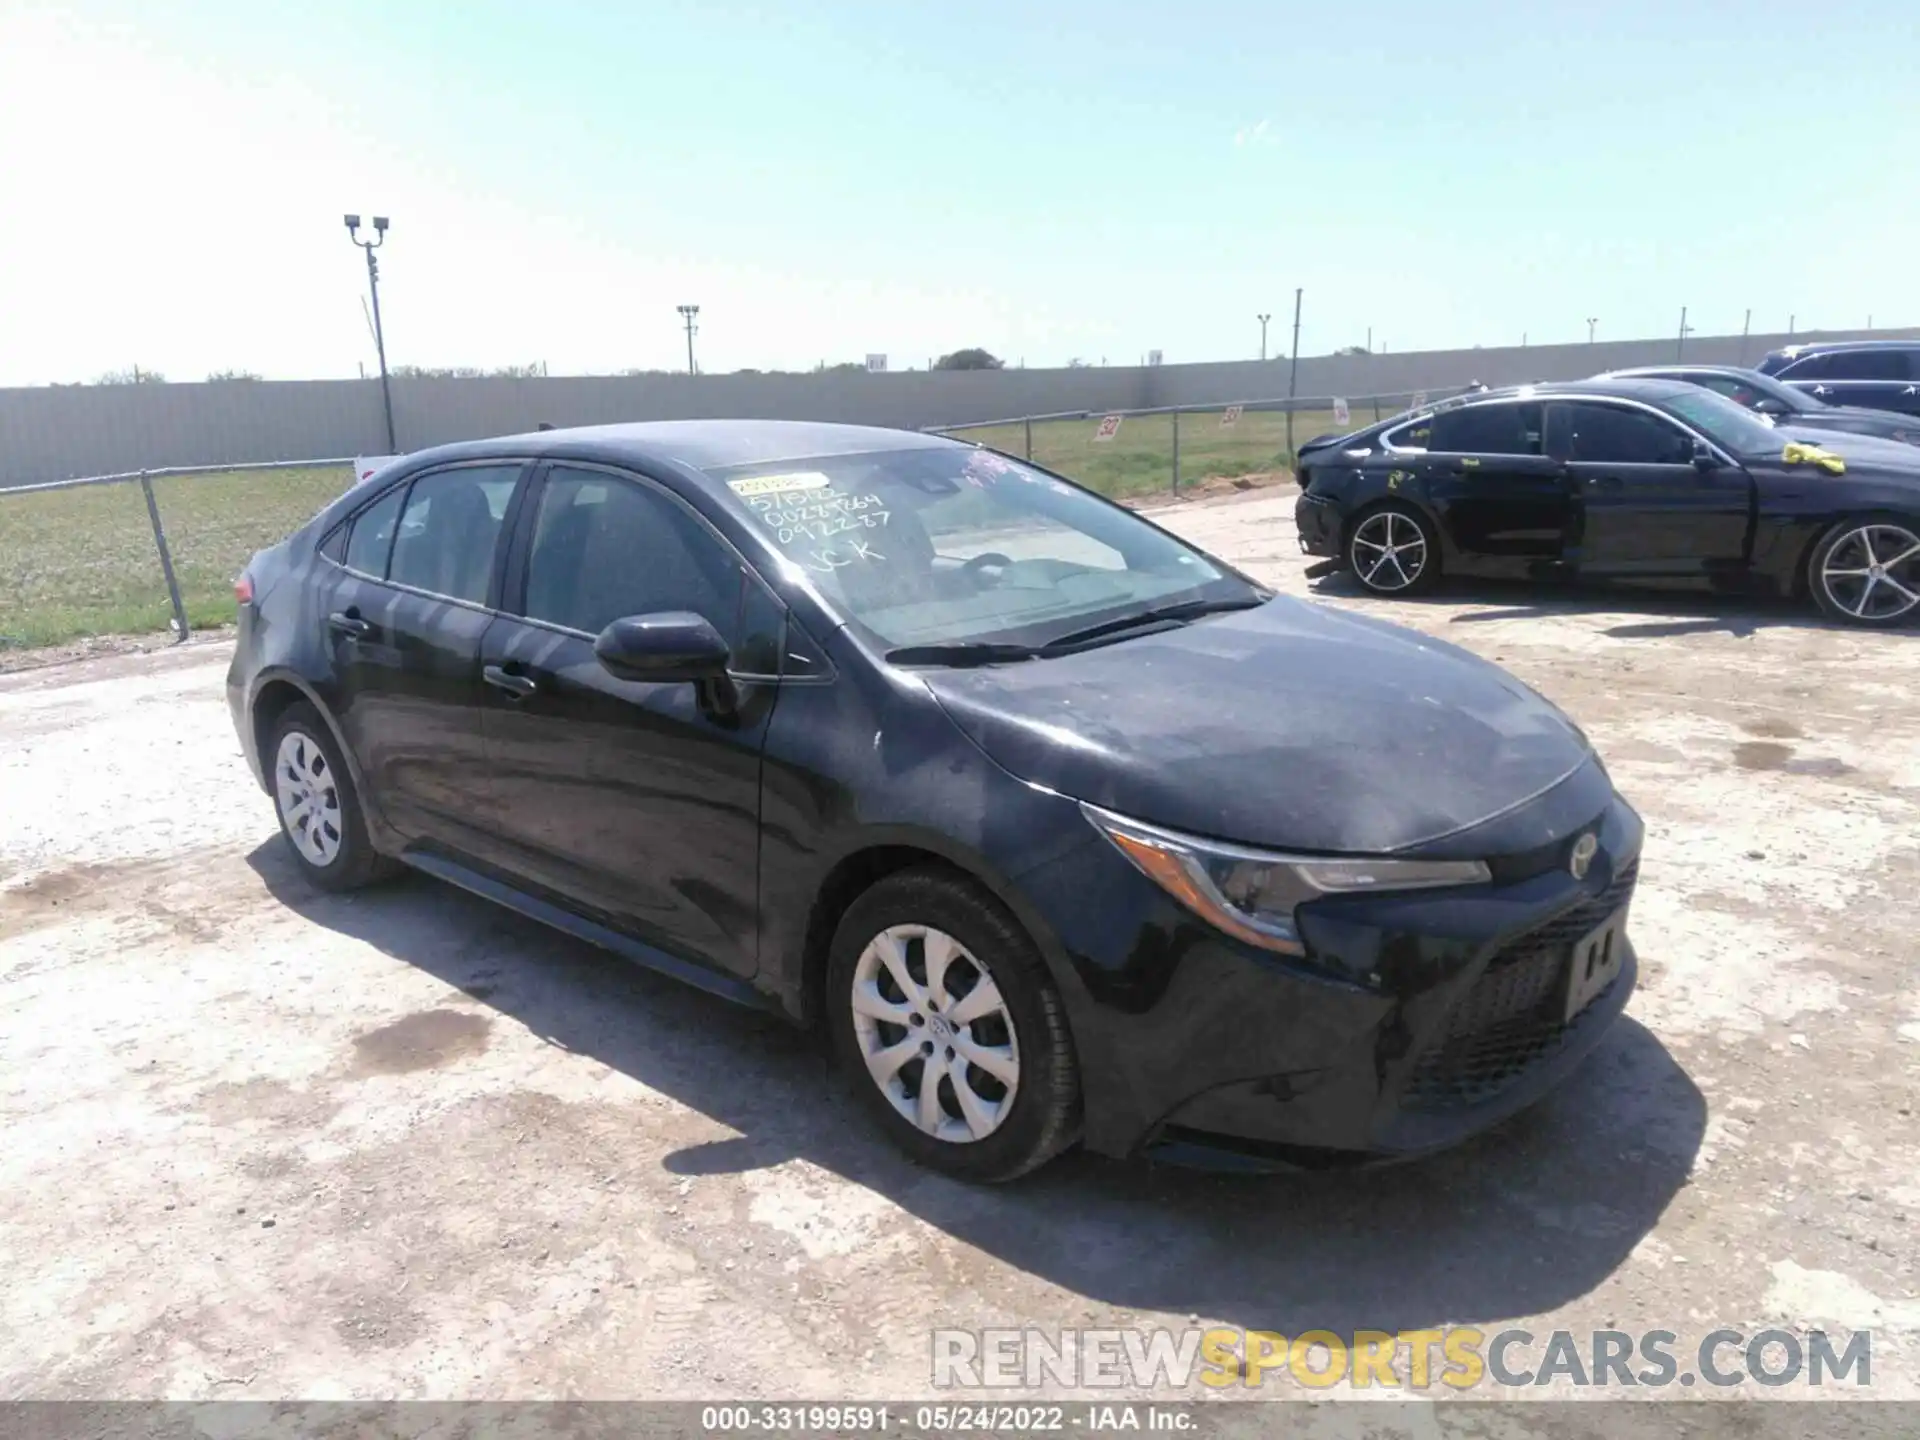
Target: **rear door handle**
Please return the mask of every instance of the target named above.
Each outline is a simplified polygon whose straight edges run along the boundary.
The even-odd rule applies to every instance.
[[[373,625],[351,611],[331,613],[328,618],[329,628],[333,631],[357,638],[364,638],[373,632]]]
[[[523,699],[536,693],[539,687],[537,681],[526,675],[511,673],[498,665],[488,665],[483,668],[483,679],[490,685],[504,692],[512,699]]]

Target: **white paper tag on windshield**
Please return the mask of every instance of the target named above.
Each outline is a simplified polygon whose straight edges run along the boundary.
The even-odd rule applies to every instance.
[[[831,487],[831,477],[819,472],[795,472],[786,474],[768,475],[731,480],[727,482],[729,488],[743,497],[750,497],[798,491],[813,490]]]

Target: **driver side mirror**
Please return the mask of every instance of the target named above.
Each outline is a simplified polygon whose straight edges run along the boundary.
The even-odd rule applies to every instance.
[[[1696,469],[1705,471],[1718,468],[1720,461],[1710,445],[1703,440],[1695,438],[1692,447],[1691,461]]]
[[[1761,397],[1755,399],[1751,407],[1755,412],[1767,416],[1779,416],[1786,413],[1786,407],[1777,399],[1770,397]]]
[[[659,612],[616,619],[595,640],[594,653],[602,667],[618,679],[659,683],[712,681],[726,678],[730,654],[728,644],[707,620],[693,612]]]

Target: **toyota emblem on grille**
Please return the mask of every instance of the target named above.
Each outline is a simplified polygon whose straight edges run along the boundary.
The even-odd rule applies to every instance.
[[[1591,833],[1581,834],[1573,846],[1569,860],[1569,869],[1575,879],[1585,879],[1598,848],[1596,837]]]

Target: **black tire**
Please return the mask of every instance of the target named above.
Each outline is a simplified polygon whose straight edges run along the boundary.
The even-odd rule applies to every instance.
[[[1920,595],[1920,555],[1910,554],[1913,546],[1920,543],[1920,519],[1877,514],[1851,517],[1835,524],[1822,535],[1809,554],[1805,584],[1820,612],[1828,618],[1851,627],[1889,629],[1912,623],[1920,617],[1920,603],[1901,600],[1898,589]],[[1909,555],[1886,576],[1898,587],[1884,587],[1876,579],[1871,595],[1864,594],[1865,583],[1828,577],[1829,557],[1841,560],[1840,570],[1859,568],[1869,561],[1861,534],[1870,531],[1875,561],[1898,559],[1904,550]],[[1888,596],[1897,607],[1875,614],[1880,596]]]
[[[1439,542],[1433,526],[1418,509],[1400,502],[1386,502],[1363,511],[1348,525],[1342,551],[1346,567],[1368,593],[1395,598],[1426,592],[1438,579],[1441,569]],[[1388,537],[1400,553],[1389,556],[1380,547],[1382,526],[1391,528]],[[1403,559],[1414,543],[1403,536],[1409,523],[1418,536],[1417,556]]]
[[[996,898],[976,884],[943,869],[902,871],[877,883],[849,907],[836,930],[829,956],[826,1002],[834,1045],[846,1073],[880,1127],[897,1146],[922,1165],[968,1181],[994,1183],[1012,1180],[1042,1165],[1080,1137],[1080,1086],[1076,1059],[1061,998],[1033,941]],[[949,992],[944,1008],[958,1015],[982,975],[990,977],[1002,1003],[996,1014],[957,1029],[955,1043],[1011,1047],[1017,1062],[1017,1082],[1009,1091],[992,1075],[967,1062],[955,1066],[970,1094],[1006,1106],[994,1129],[976,1138],[944,1138],[926,1131],[899,1110],[869,1068],[852,1004],[863,957],[872,942],[896,927],[925,927],[948,935],[967,953],[948,968],[958,993]],[[919,1106],[918,1085],[932,1062],[917,1055],[898,1066],[897,1077],[904,1104]],[[935,1091],[946,1125],[966,1125],[951,1075]],[[908,1026],[869,1022],[890,1043],[906,1043]],[[927,980],[924,939],[913,978]],[[916,1027],[932,1049],[934,1029]],[[911,941],[902,949],[910,968],[915,960]],[[929,1013],[926,1025],[946,1022]]]
[[[375,850],[369,838],[356,788],[330,729],[312,705],[296,701],[275,722],[262,759],[286,846],[301,874],[317,888],[335,892],[355,890],[393,875],[398,866]],[[305,808],[307,823],[291,822],[281,795],[298,784],[316,799]],[[285,767],[281,754],[291,738],[300,757],[293,768]],[[317,844],[312,838],[316,828],[322,837]]]

